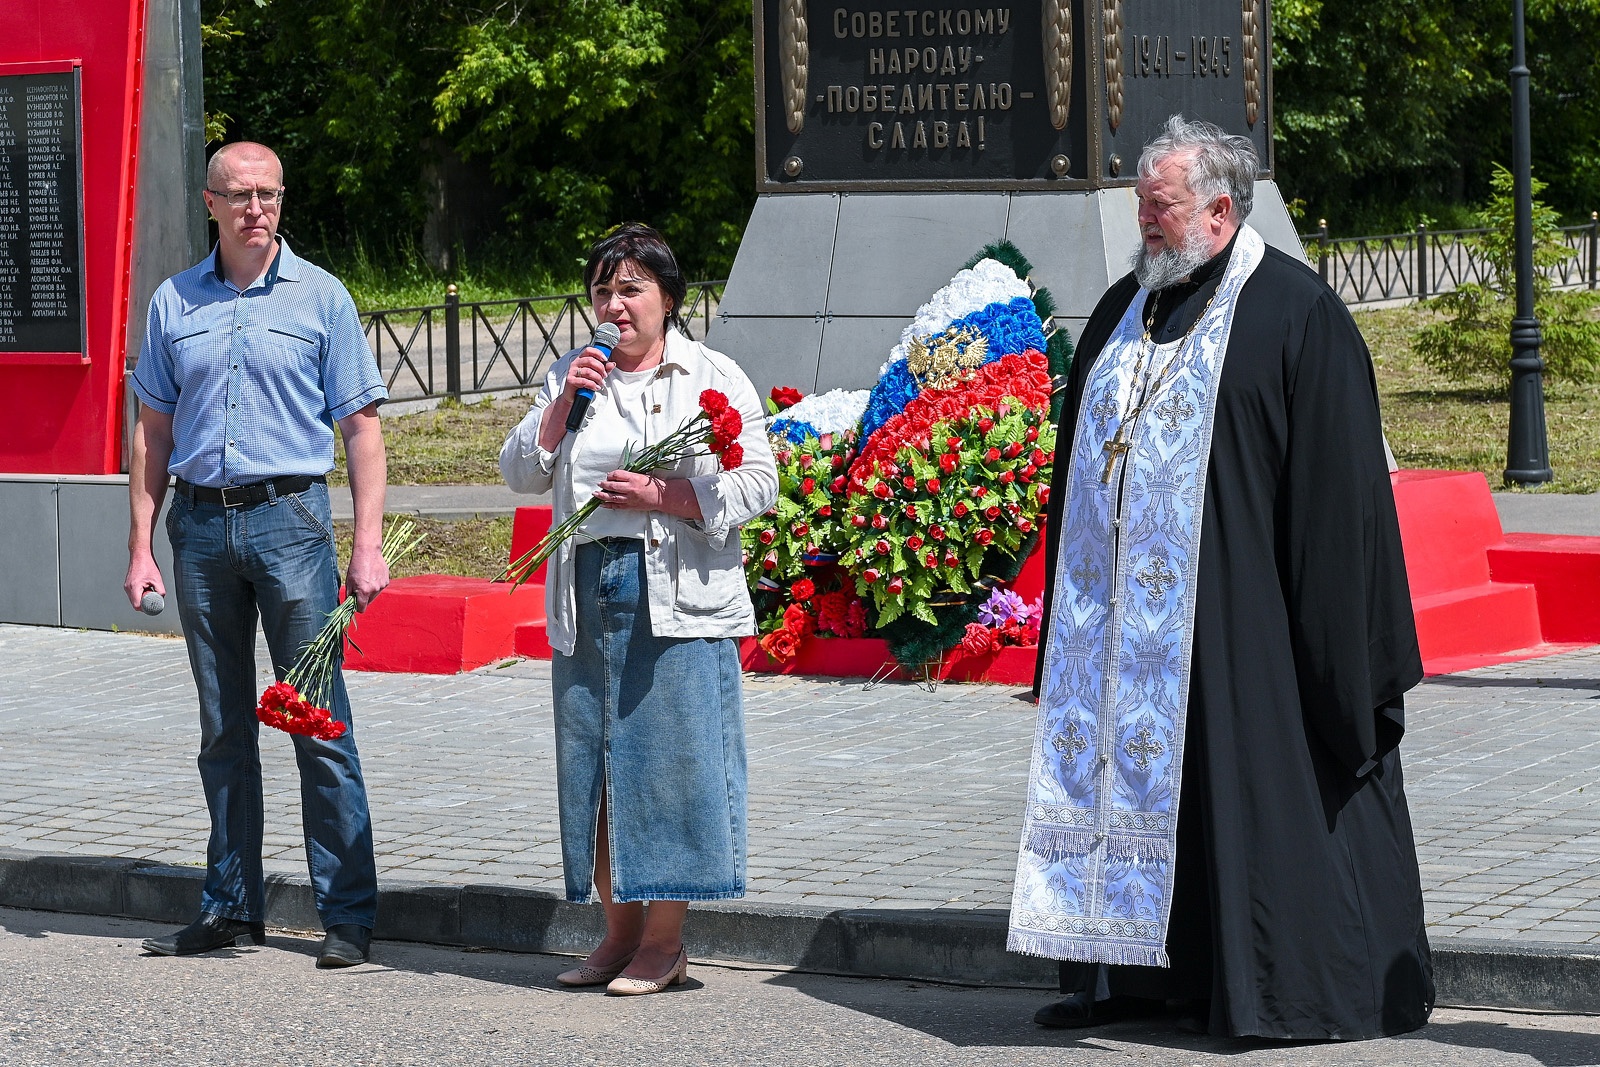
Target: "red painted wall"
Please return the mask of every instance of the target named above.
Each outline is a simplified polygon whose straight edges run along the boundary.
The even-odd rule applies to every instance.
[[[81,70],[84,269],[87,361],[75,356],[31,356],[0,353],[0,396],[5,397],[6,413],[0,425],[0,473],[110,474],[121,471],[122,406],[139,93],[141,89],[145,0],[3,0],[0,4],[0,73],[25,73],[77,62]]]

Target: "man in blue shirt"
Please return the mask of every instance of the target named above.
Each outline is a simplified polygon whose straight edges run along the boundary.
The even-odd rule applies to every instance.
[[[151,550],[152,525],[174,474],[177,486],[166,524],[174,555],[174,587],[200,703],[201,742],[198,762],[212,822],[200,918],[179,932],[143,943],[156,955],[189,955],[232,945],[243,934],[264,943],[263,802],[255,707],[259,690],[254,654],[258,616],[280,678],[338,603],[339,579],[325,474],[334,467],[334,424],[344,437],[355,513],[354,547],[344,585],[362,611],[390,581],[380,542],[387,463],[377,408],[388,397],[350,296],[334,277],[295,256],[277,234],[284,190],[280,160],[263,145],[243,142],[223,146],[210,160],[204,199],[220,230],[217,245],[208,259],[164,282],[151,301],[145,344],[130,383],[143,404],[132,439],[130,561],[124,588],[135,607],[146,591],[167,592]],[[367,961],[377,895],[371,823],[345,686],[336,671],[330,713],[348,729],[334,742],[294,735],[309,872],[326,935],[317,966],[349,966]]]

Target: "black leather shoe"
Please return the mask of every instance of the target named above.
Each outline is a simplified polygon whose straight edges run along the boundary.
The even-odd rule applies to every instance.
[[[1034,1016],[1035,1023],[1046,1028],[1059,1029],[1081,1028],[1099,1025],[1112,1021],[1123,1014],[1123,998],[1114,997],[1108,1000],[1095,1002],[1088,993],[1079,992],[1040,1008]]]
[[[146,939],[142,947],[153,954],[165,956],[182,956],[202,953],[233,946],[239,938],[248,935],[255,945],[262,945],[265,941],[264,923],[231,919],[211,913],[203,913],[194,923],[166,937]]]
[[[354,966],[368,962],[370,950],[371,929],[354,924],[335,924],[327,928],[317,962],[318,968],[336,968]]]

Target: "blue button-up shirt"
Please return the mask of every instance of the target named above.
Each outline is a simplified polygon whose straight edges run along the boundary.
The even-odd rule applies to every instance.
[[[325,474],[335,466],[334,423],[388,396],[350,295],[335,277],[295,255],[281,238],[278,253],[265,275],[241,292],[225,280],[217,250],[199,264],[164,281],[151,300],[144,344],[130,383],[144,405],[173,416],[173,450],[168,471],[195,485],[211,487],[248,484],[280,476]]]

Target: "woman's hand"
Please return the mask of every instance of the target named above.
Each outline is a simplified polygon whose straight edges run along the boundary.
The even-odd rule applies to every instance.
[[[658,477],[619,469],[608,474],[597,489],[596,499],[602,507],[618,510],[664,510],[667,491],[664,481]]]
[[[570,406],[579,391],[586,389],[595,393],[601,391],[605,378],[614,365],[601,350],[592,347],[586,348],[575,357],[569,368],[563,390],[563,396]]]

